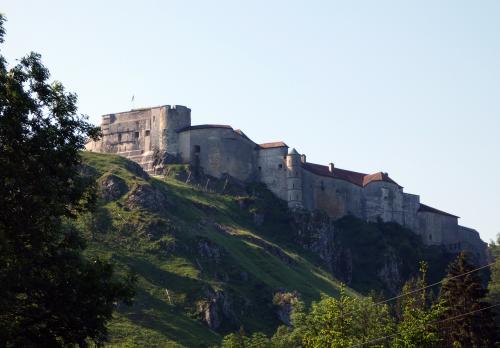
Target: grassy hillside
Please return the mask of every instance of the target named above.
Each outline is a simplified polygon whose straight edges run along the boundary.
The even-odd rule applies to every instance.
[[[208,347],[219,343],[223,335],[244,326],[246,332],[260,331],[271,334],[280,323],[280,307],[272,302],[276,293],[297,293],[308,305],[323,294],[337,296],[340,287],[339,278],[349,286],[348,293],[359,296],[352,288],[365,295],[373,290],[386,296],[391,296],[400,291],[403,282],[416,273],[420,259],[428,261],[430,282],[440,279],[450,258],[440,247],[426,247],[414,233],[394,223],[369,223],[349,216],[334,222],[321,212],[289,212],[284,201],[279,200],[261,184],[243,186],[228,179],[218,180],[207,177],[186,165],[169,165],[166,177],[148,177],[136,163],[117,156],[84,152],[83,174],[96,177],[100,199],[96,212],[79,217],[78,226],[88,238],[88,258],[99,257],[113,260],[120,275],[133,271],[139,279],[136,300],[132,307],[119,306],[115,318],[110,325],[111,346],[118,347]]]
[[[217,344],[224,333],[243,327],[248,331],[272,332],[279,323],[272,301],[275,291],[297,291],[306,302],[318,299],[321,293],[335,296],[340,284],[322,267],[316,255],[290,243],[281,243],[290,232],[286,223],[280,222],[286,214],[286,208],[260,186],[252,187],[250,193],[239,196],[211,193],[170,177],[162,179],[146,177],[136,164],[117,156],[84,152],[83,156],[85,165],[84,174],[96,176],[100,189],[101,199],[96,213],[80,217],[79,226],[89,239],[88,257],[97,256],[113,260],[121,274],[131,270],[138,275],[138,294],[133,307],[119,306],[115,321],[110,324],[111,346],[172,346],[201,347]],[[262,225],[255,217],[262,204],[268,204],[266,221]],[[182,166],[172,166],[172,172],[185,170]]]

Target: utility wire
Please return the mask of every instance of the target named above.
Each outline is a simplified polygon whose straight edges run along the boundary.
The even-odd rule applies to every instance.
[[[401,294],[388,299],[377,302],[374,304],[377,305],[384,304],[402,297],[416,293],[429,288],[437,285],[449,280],[457,278],[480,270],[491,266],[497,262],[498,260],[495,261],[489,264],[476,268],[472,270],[452,277],[446,278],[446,277],[442,279],[442,280],[426,286],[407,292],[401,293]],[[342,317],[346,316],[355,312],[356,311],[352,311],[342,315]]]
[[[461,314],[451,318],[449,318],[442,320],[429,323],[428,325],[440,324],[441,323],[453,320],[469,315],[489,309],[500,306],[500,303],[498,303],[487,307]],[[350,346],[347,348],[352,348],[361,347],[368,344],[377,342],[378,341],[394,337],[395,336],[399,335],[399,333],[394,334],[381,337],[368,341],[358,344]]]
[[[383,304],[394,300],[411,294],[416,293],[422,290],[424,290],[442,283],[446,281],[460,277],[477,271],[491,266],[496,263],[496,261],[489,264],[485,265],[464,273],[451,277],[447,278],[447,277],[443,278],[442,280],[418,289],[403,293],[399,295],[376,303],[376,305]]]

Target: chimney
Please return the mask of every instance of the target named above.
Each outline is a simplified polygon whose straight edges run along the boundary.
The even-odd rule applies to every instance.
[[[307,155],[303,154],[301,156],[301,161],[304,165],[306,162],[306,156]]]
[[[329,163],[328,168],[329,166],[329,172],[332,173],[333,173],[334,167],[334,163]]]

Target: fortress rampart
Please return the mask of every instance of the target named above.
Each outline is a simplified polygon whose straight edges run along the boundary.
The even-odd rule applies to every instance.
[[[184,106],[167,105],[157,107],[132,110],[103,116],[101,125],[103,136],[100,141],[87,143],[87,151],[114,153],[136,161],[148,172],[153,172],[155,163],[154,152],[162,153],[164,163],[188,163],[203,169],[204,173],[218,178],[228,175],[244,182],[262,182],[277,196],[286,201],[291,209],[323,210],[334,219],[347,215],[352,215],[370,221],[395,222],[407,227],[420,235],[424,243],[431,245],[441,245],[451,252],[466,250],[471,251],[482,264],[486,262],[486,245],[475,230],[458,225],[458,217],[421,203],[418,195],[408,193],[385,172],[366,174],[338,168],[333,163],[322,165],[307,162],[306,156],[282,142],[257,144],[241,131],[226,125],[191,125],[191,110]]]

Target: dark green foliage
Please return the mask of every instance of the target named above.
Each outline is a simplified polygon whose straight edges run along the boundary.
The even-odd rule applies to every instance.
[[[481,279],[477,272],[468,273],[474,269],[473,265],[469,263],[467,254],[463,252],[450,264],[447,276],[441,288],[440,299],[444,307],[444,311],[441,317],[440,329],[447,344],[453,347],[491,347],[496,340],[497,334],[497,329],[493,317],[492,311],[486,308],[492,305],[485,301],[485,296],[488,292],[482,285]]]
[[[7,346],[59,346],[75,344],[86,347],[88,341],[101,342],[106,339],[106,323],[111,317],[115,301],[129,300],[132,293],[129,286],[113,278],[112,265],[97,259],[87,260],[80,255],[86,244],[71,223],[77,214],[83,213],[93,206],[95,199],[93,179],[79,175],[80,157],[78,152],[82,149],[87,137],[95,138],[100,132],[86,121],[85,117],[77,114],[76,95],[65,92],[63,85],[58,82],[48,83],[49,71],[42,65],[39,54],[32,53],[19,60],[18,64],[8,70],[4,58],[0,55],[0,179],[0,334],[0,342]],[[0,42],[3,42],[3,19],[0,15]]]
[[[431,291],[427,287],[427,282],[426,278],[427,272],[427,264],[424,262],[420,262],[420,274],[406,282],[402,290],[403,297],[399,298],[395,307],[397,324],[392,346],[404,348],[409,347],[416,347],[437,348],[441,346],[441,340],[435,324],[442,310],[441,304],[432,303]]]
[[[494,303],[492,304],[500,303],[500,234],[498,234],[496,242],[491,242],[489,246],[489,250],[495,262],[491,267],[491,271],[490,280],[488,286],[488,294],[487,298],[489,302]],[[495,314],[497,325],[500,325],[500,311],[498,307],[493,309],[493,311]]]
[[[360,298],[347,296],[342,289],[338,299],[325,296],[320,301],[313,303],[310,310],[306,311],[303,303],[299,301],[294,304],[291,327],[280,326],[272,337],[268,339],[263,333],[256,333],[246,337],[242,331],[225,336],[221,347],[270,347],[274,348],[309,347],[348,347],[353,346],[386,347],[386,340],[377,340],[378,338],[386,336],[394,331],[393,321],[389,314],[388,306],[376,304],[371,298]],[[366,341],[371,344],[365,345]]]

